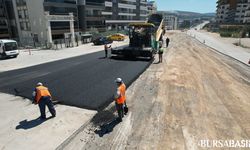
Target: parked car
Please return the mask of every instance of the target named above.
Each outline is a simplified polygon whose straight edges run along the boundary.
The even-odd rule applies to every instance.
[[[116,34],[115,34],[108,36],[108,39],[114,41],[124,41],[125,39],[125,35],[118,33]]]
[[[107,37],[99,37],[95,39],[94,38],[93,43],[95,45],[99,45],[110,44],[114,41],[108,39]]]

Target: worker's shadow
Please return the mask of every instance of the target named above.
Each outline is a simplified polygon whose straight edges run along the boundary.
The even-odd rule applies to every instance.
[[[114,120],[108,123],[104,124],[100,126],[100,129],[95,130],[95,133],[99,135],[101,137],[105,136],[104,135],[109,133],[113,131],[114,127],[120,123],[120,122],[118,119],[114,119]]]
[[[17,131],[19,129],[24,129],[25,130],[33,128],[41,124],[49,119],[53,118],[51,117],[44,119],[40,119],[40,117],[37,118],[29,121],[27,121],[27,119],[24,120],[18,123],[20,124],[16,126]]]

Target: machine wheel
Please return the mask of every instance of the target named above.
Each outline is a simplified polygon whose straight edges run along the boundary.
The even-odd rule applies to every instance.
[[[155,54],[153,53],[151,53],[150,60],[153,60],[155,56]]]
[[[5,59],[6,58],[6,54],[0,54],[0,59]]]

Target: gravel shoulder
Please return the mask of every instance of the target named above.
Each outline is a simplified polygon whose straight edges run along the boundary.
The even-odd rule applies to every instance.
[[[71,141],[59,149],[73,150],[78,149],[146,149],[187,149],[189,150],[202,149],[199,144],[200,140],[247,140],[250,136],[250,109],[250,68],[229,57],[222,55],[207,47],[185,34],[177,32],[167,33],[171,40],[170,46],[164,55],[164,63],[157,64],[158,59],[156,58],[155,62],[131,85],[127,91],[127,101],[130,111],[121,124],[114,121],[116,115],[113,103],[97,116],[93,118],[89,125],[81,132],[74,137]]]

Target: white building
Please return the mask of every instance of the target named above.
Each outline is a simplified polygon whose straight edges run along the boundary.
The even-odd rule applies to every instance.
[[[43,14],[43,1],[37,1],[37,2],[22,0],[12,0],[14,8],[15,14],[20,42],[26,45],[33,45],[33,36],[39,37],[38,40],[41,41],[45,41],[47,38],[46,34],[46,30],[45,25],[46,27],[45,21],[44,23],[45,18]]]
[[[49,11],[51,15],[69,15],[69,13],[73,13],[76,17],[77,14],[77,8],[76,1],[74,0],[67,0],[69,1],[65,2],[62,0],[58,1],[48,0],[12,0],[14,9],[15,16],[17,24],[19,38],[20,42],[24,45],[35,45],[35,43],[43,44],[43,45],[47,44],[50,39],[48,33],[48,26],[46,17],[45,12]],[[69,22],[64,22],[63,20],[61,21],[50,22],[51,31],[52,35],[50,36],[63,38],[64,34],[65,33],[70,32],[70,26]],[[75,22],[75,28],[77,31],[78,27],[78,19],[77,17],[74,18]]]
[[[170,12],[162,11],[158,11],[157,13],[161,14],[164,20],[165,29],[168,30],[177,30],[178,28],[178,17],[174,16],[175,15],[168,13]]]
[[[165,29],[170,30],[177,30],[178,28],[178,18],[174,16],[167,16],[165,17],[164,18],[165,22],[165,26],[168,27]]]

